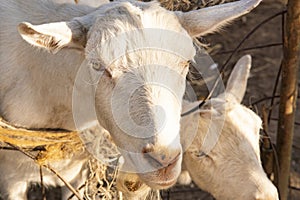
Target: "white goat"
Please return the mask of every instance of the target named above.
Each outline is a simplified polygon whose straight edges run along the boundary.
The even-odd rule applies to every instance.
[[[198,124],[197,130],[197,135],[184,154],[183,164],[189,172],[193,180],[200,188],[209,192],[217,199],[228,200],[232,199],[239,200],[278,200],[278,193],[275,187],[267,177],[261,165],[259,146],[259,133],[262,123],[260,118],[251,110],[240,104],[244,96],[251,66],[251,56],[245,56],[238,61],[231,74],[224,93],[206,103],[202,109],[197,112],[182,118],[182,127],[181,132],[185,135],[194,128],[190,124],[193,119],[197,119],[195,115],[201,115],[196,124]],[[220,134],[217,136],[215,130],[221,130]],[[182,135],[182,139],[186,138]]]
[[[154,188],[167,188],[174,184],[181,171],[182,151],[179,134],[179,129],[182,97],[185,89],[185,78],[188,70],[187,62],[193,58],[195,51],[191,39],[215,30],[227,22],[248,12],[258,4],[260,0],[241,1],[187,13],[166,11],[156,3],[147,3],[131,1],[112,2],[96,8],[83,5],[60,4],[47,0],[20,1],[16,0],[2,0],[0,7],[1,26],[0,35],[0,115],[10,122],[28,128],[59,128],[71,130],[76,129],[75,120],[79,129],[83,127],[96,115],[101,125],[110,132],[112,137],[125,159],[124,169],[138,173],[140,178],[148,185]],[[19,153],[0,151],[0,158],[0,185],[1,193],[9,199],[26,199],[26,189],[29,183],[39,181],[39,169],[29,159]],[[83,175],[78,173],[84,166],[86,155],[82,154],[68,160],[51,164],[70,182],[75,182],[75,188]],[[63,185],[60,181],[50,174],[46,174],[44,180],[47,185]],[[96,113],[89,112],[92,104]],[[89,73],[91,77],[80,76]],[[76,91],[72,99],[72,90]],[[100,80],[94,82],[95,77]]]
[[[196,136],[192,144],[187,149],[183,156],[183,164],[185,169],[178,179],[179,183],[189,184],[191,180],[189,174],[191,175],[193,181],[202,189],[209,192],[218,200],[278,200],[278,195],[277,190],[268,178],[263,170],[260,159],[259,146],[259,130],[261,127],[261,119],[254,112],[240,104],[246,90],[247,80],[251,65],[251,56],[245,56],[238,61],[231,74],[225,92],[205,103],[201,109],[189,115],[182,117],[181,122],[181,134],[183,149],[189,142],[189,137],[193,137],[196,130]],[[136,176],[122,173],[118,178],[118,187],[128,199],[142,199],[151,189],[143,184]],[[183,106],[183,113],[201,102],[195,102],[191,103],[185,102]],[[216,134],[217,131],[221,132]]]

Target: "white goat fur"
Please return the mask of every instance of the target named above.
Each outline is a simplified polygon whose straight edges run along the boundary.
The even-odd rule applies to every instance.
[[[194,57],[194,50],[192,43],[192,37],[211,31],[232,19],[248,12],[258,4],[260,0],[243,1],[198,12],[194,11],[186,14],[169,12],[162,8],[156,3],[126,2],[114,2],[95,8],[83,5],[65,4],[58,4],[49,0],[31,0],[30,2],[6,0],[1,2],[0,13],[1,18],[0,45],[0,115],[12,123],[29,128],[61,128],[71,130],[75,129],[72,113],[72,94],[75,78],[80,65],[84,61],[106,67],[104,75],[99,82],[96,94],[96,110],[100,123],[111,133],[115,143],[122,148],[128,148],[128,144],[136,144],[129,147],[135,152],[142,152],[143,148],[149,141],[133,139],[121,130],[116,123],[110,107],[110,102],[114,87],[124,73],[128,84],[122,86],[124,94],[141,82],[131,78],[130,74],[138,74],[142,82],[153,82],[162,81],[181,99],[185,90],[184,81],[188,68],[185,63]],[[178,159],[166,175],[160,170],[139,175],[143,180],[153,187],[160,187],[159,183],[173,183],[179,175],[182,155],[179,137],[179,127],[181,102],[178,102],[161,88],[148,86],[143,88],[146,92],[138,93],[133,100],[133,105],[140,105],[133,108],[133,117],[139,124],[148,123],[143,114],[151,113],[150,119],[154,122],[159,121],[159,112],[153,109],[153,105],[160,104],[165,110],[167,124],[162,133],[154,136],[151,141],[156,141],[151,156],[166,167],[178,155]],[[29,183],[39,181],[38,167],[29,159],[18,153],[14,152],[0,151],[1,164],[0,192],[9,199],[26,199],[26,189]],[[141,51],[126,55],[126,48],[135,47],[135,42],[140,43],[146,37],[146,45],[151,42],[151,36],[140,35],[140,39],[128,36],[124,46],[100,46],[101,42],[118,34],[143,28],[154,28],[171,31],[186,36],[187,40],[185,44],[185,58],[161,51]],[[83,154],[57,163],[50,163],[70,182],[74,182],[76,187],[84,176],[83,169],[88,155]],[[60,181],[50,174],[46,174],[44,180],[47,185],[63,185]],[[142,169],[150,161],[143,158],[130,158],[137,163],[142,163],[138,170]],[[124,56],[112,63],[111,58],[121,50]],[[183,46],[169,45],[173,52],[180,52]],[[151,64],[167,66],[171,68],[151,67],[144,67]],[[123,113],[121,99],[117,99],[117,106]],[[174,71],[181,76],[176,77],[170,76],[170,71]],[[161,36],[162,48],[168,45]],[[158,128],[156,123],[151,127],[153,132]],[[161,154],[168,158],[164,161],[160,160]],[[171,144],[165,138],[174,138]],[[191,31],[187,25],[194,25]],[[124,154],[125,160],[130,160]],[[176,41],[177,37],[170,40]],[[20,23],[24,21],[31,23]]]

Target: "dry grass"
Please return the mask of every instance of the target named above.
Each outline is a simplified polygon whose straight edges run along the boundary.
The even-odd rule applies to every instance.
[[[36,156],[36,161],[42,165],[48,162],[56,161],[71,157],[75,154],[77,154],[84,151],[84,147],[79,137],[76,132],[63,131],[29,130],[17,127],[12,126],[7,122],[0,118],[0,145],[3,147],[8,147],[7,143],[8,144],[12,145],[24,150],[29,151],[34,151]],[[40,149],[39,151],[35,151],[36,149]]]
[[[85,183],[84,188],[84,194],[86,199],[89,200],[104,199],[102,200],[120,199],[121,194],[117,191],[116,186],[116,178],[118,171],[118,169],[114,169],[110,168],[94,159],[90,159],[88,165],[89,165],[90,173],[88,178]]]

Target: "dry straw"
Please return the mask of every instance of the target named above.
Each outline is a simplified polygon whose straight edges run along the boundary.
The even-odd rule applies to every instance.
[[[36,155],[36,161],[40,164],[46,164],[46,162],[50,162],[57,161],[71,157],[75,154],[77,154],[84,151],[84,147],[77,133],[75,132],[62,131],[44,130],[30,130],[13,126],[7,122],[0,118],[0,142],[1,146],[8,146],[5,144],[10,144],[18,147],[24,150],[38,152]],[[39,151],[35,150],[39,149]]]

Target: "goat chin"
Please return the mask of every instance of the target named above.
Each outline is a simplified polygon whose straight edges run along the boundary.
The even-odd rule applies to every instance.
[[[192,178],[190,176],[188,171],[187,170],[183,170],[177,180],[177,182],[181,185],[187,185],[191,184],[192,180]]]
[[[137,174],[132,173],[120,172],[119,172],[116,183],[118,191],[122,192],[123,196],[126,198],[124,199],[141,199],[142,197],[146,197],[151,190],[151,188],[149,187],[141,181]]]

